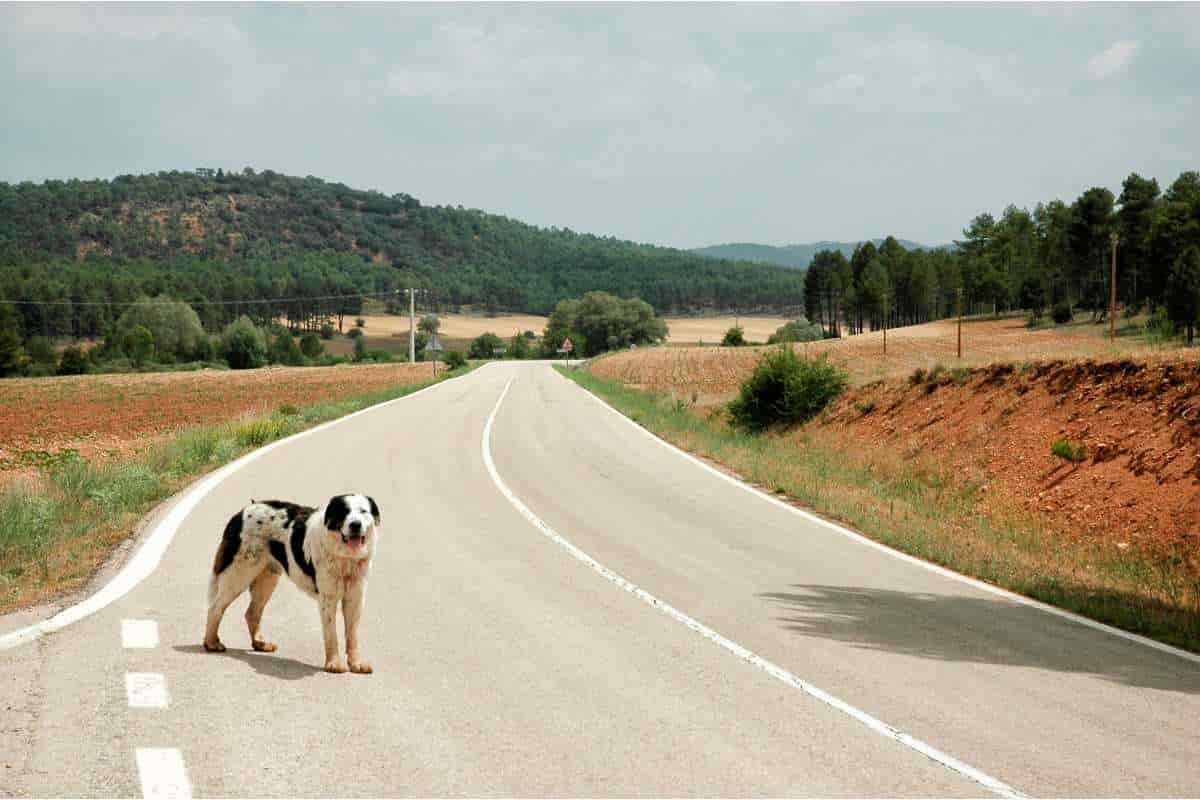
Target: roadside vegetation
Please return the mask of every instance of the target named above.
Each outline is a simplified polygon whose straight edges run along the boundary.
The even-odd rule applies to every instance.
[[[95,463],[72,452],[50,455],[34,464],[36,471],[0,486],[0,612],[41,602],[82,586],[118,544],[127,539],[140,519],[156,505],[202,475],[259,446],[370,406],[400,397],[445,379],[463,374],[470,368],[461,366],[434,379],[305,405],[283,403],[271,412],[182,428],[125,457]]]
[[[683,449],[719,463],[743,479],[904,552],[1041,601],[1193,651],[1200,651],[1200,580],[1194,559],[1183,553],[1161,558],[1137,548],[1123,549],[1082,537],[1065,536],[1022,508],[988,503],[983,480],[963,480],[935,457],[881,443],[871,447],[831,427],[812,425],[790,431],[763,425],[733,425],[726,405],[698,408],[672,392],[639,389],[583,369],[560,368],[560,372],[652,432]],[[931,381],[926,373],[908,390],[924,396],[928,386],[960,385],[960,375],[939,372]],[[873,420],[877,401],[859,398],[848,405],[854,419]],[[1055,442],[1055,453],[1072,459],[1080,457],[1079,444]],[[742,395],[755,390],[748,380]]]

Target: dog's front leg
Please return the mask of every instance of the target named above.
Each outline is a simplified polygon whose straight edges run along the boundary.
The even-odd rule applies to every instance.
[[[325,659],[324,669],[328,672],[335,673],[343,673],[347,671],[346,666],[342,659],[339,651],[336,618],[341,592],[340,581],[331,580],[320,586],[318,598],[324,643]]]
[[[346,636],[346,649],[349,668],[353,673],[368,674],[374,670],[369,663],[361,659],[358,647],[358,627],[365,601],[366,578],[359,578],[349,585],[346,589],[342,604]]]

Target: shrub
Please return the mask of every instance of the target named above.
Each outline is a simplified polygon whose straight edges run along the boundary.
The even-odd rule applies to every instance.
[[[1051,315],[1054,322],[1060,325],[1069,322],[1073,319],[1073,312],[1070,303],[1066,301],[1060,301],[1053,306]]]
[[[504,341],[494,333],[486,332],[475,338],[470,344],[468,354],[470,358],[481,359],[490,359],[495,357],[495,351],[505,347]]]
[[[205,335],[198,315],[187,303],[169,298],[164,295],[152,300],[144,297],[128,308],[117,321],[115,329],[122,334],[140,325],[150,331],[154,345],[160,356],[168,354],[186,359],[193,356],[198,340]]]
[[[750,377],[742,384],[738,396],[729,405],[730,418],[734,426],[753,431],[760,431],[776,424],[796,424],[812,418],[844,390],[848,382],[848,374],[832,363],[823,355],[814,360],[800,359],[791,348],[786,346],[767,354],[759,361]]]
[[[224,328],[221,339],[223,356],[233,369],[245,369],[261,367],[266,361],[267,347],[265,334],[253,324],[248,317],[242,316]]]
[[[810,322],[803,317],[786,323],[775,331],[768,339],[767,344],[778,344],[788,342],[800,342],[817,341],[824,338],[824,330],[820,325]]]
[[[347,336],[353,339],[357,339],[362,337],[363,333],[362,329],[357,327],[353,327],[347,334]]]
[[[366,352],[365,360],[381,363],[388,363],[395,360],[393,354],[385,350],[379,349],[371,349]]]
[[[330,324],[326,323],[321,326],[320,331],[320,338],[326,340],[331,340],[335,333],[335,328]]]
[[[151,331],[144,326],[139,324],[125,331],[122,337],[122,348],[135,367],[140,367],[152,357],[154,350],[154,341]]]
[[[864,416],[871,413],[876,407],[876,401],[873,399],[855,401],[855,408]]]
[[[1081,443],[1074,443],[1064,438],[1060,438],[1053,441],[1050,452],[1054,455],[1070,462],[1078,462],[1083,460],[1086,456],[1086,447]]]
[[[301,351],[304,356],[310,359],[318,359],[322,354],[324,349],[320,338],[317,333],[310,331],[301,336],[299,346]]]
[[[735,326],[728,329],[725,333],[720,346],[729,347],[740,347],[747,345],[744,335],[743,327]]]
[[[27,341],[25,346],[26,352],[32,362],[38,364],[52,364],[56,363],[58,359],[53,344],[49,338],[45,336],[33,336]]]
[[[445,352],[445,363],[450,370],[458,369],[466,365],[467,361],[466,357],[461,351],[455,350],[449,350]]]
[[[81,348],[77,345],[71,345],[64,349],[59,363],[58,372],[63,375],[72,375],[83,374],[88,371],[89,364]]]
[[[361,362],[367,357],[367,350],[365,340],[360,334],[359,336],[353,337],[354,343],[354,353],[353,357],[356,362]],[[356,328],[351,331],[357,330],[359,329]]]
[[[365,328],[365,319],[360,317],[355,320],[356,327],[361,328]]]
[[[291,334],[286,330],[281,330],[271,343],[269,357],[271,361],[291,366],[298,366],[303,364],[304,356]]]
[[[1161,307],[1150,317],[1145,326],[1144,335],[1148,344],[1155,345],[1161,345],[1169,342],[1175,333],[1175,324],[1170,320],[1166,307]]]

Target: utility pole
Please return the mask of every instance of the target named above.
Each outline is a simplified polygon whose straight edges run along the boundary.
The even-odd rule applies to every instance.
[[[410,363],[415,362],[415,298],[418,294],[427,295],[429,290],[425,289],[409,288],[404,290],[409,295],[410,303],[410,325],[409,348],[409,356]]]
[[[891,308],[891,291],[890,290],[884,290],[883,295],[883,356],[886,360],[886,350],[888,322],[888,318]]]
[[[1110,295],[1110,308],[1109,312],[1110,320],[1110,339],[1115,342],[1116,293],[1116,269],[1117,247],[1119,239],[1117,232],[1111,232],[1110,237],[1112,251],[1111,260]]]
[[[956,288],[957,308],[957,359],[962,360],[962,319],[963,313],[962,309],[963,291],[963,287]]]

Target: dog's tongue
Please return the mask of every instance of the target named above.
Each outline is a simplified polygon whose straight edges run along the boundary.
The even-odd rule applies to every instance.
[[[357,549],[363,546],[365,542],[365,539],[361,537],[355,537],[347,540],[347,546],[353,549]]]

